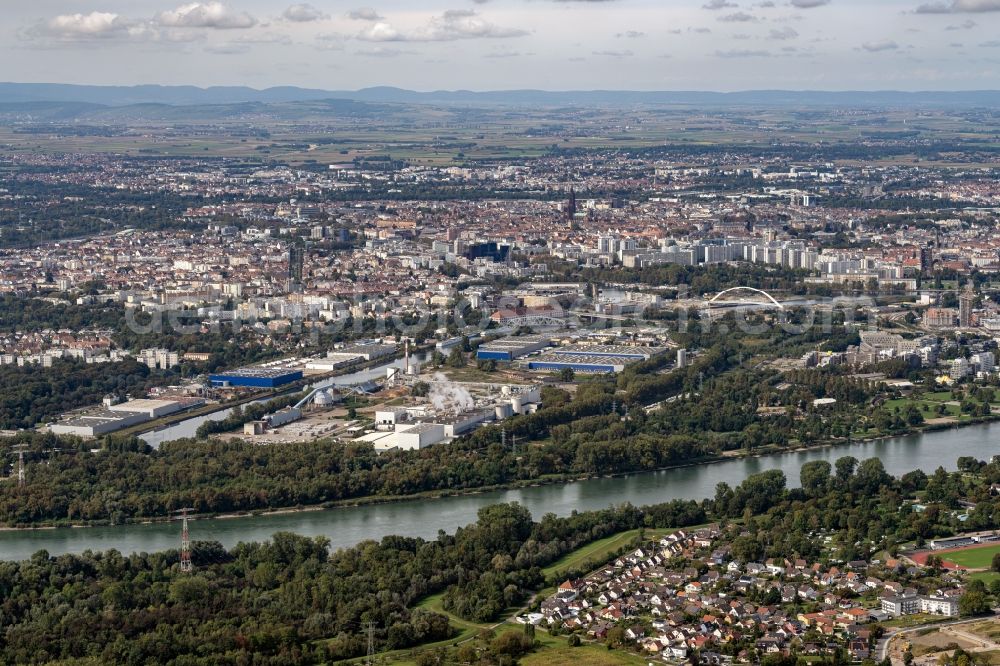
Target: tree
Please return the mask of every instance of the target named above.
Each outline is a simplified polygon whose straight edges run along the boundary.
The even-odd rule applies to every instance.
[[[991,566],[992,571],[1000,572],[1000,552],[994,554],[992,559]]]
[[[871,494],[876,494],[881,487],[891,482],[891,477],[886,473],[883,465],[880,459],[876,458],[869,458],[862,462],[857,468],[854,478],[853,485],[857,490]]]
[[[447,365],[453,368],[462,368],[467,366],[467,358],[461,349],[456,347],[450,353],[447,359]]]
[[[760,539],[754,536],[747,535],[738,537],[732,542],[731,549],[731,554],[734,559],[739,562],[746,563],[753,562],[762,559],[764,552],[764,546]]]
[[[829,462],[821,460],[807,462],[803,465],[800,471],[800,482],[803,489],[810,495],[816,495],[825,492],[829,484],[832,467]]]
[[[529,638],[522,633],[511,631],[507,631],[491,641],[490,650],[495,656],[509,656],[515,658],[519,657],[533,649],[534,645],[533,639]]]
[[[984,614],[989,612],[991,608],[990,599],[984,582],[980,580],[972,580],[968,585],[965,592],[959,599],[959,610],[961,615],[966,616],[975,616]]]
[[[840,458],[835,462],[836,476],[837,483],[845,484],[850,481],[858,464],[858,460],[852,456],[845,456]]]
[[[609,629],[606,635],[605,642],[609,648],[614,648],[623,646],[626,641],[625,629],[619,625]]]
[[[559,374],[559,378],[561,382],[568,383],[573,382],[575,378],[575,371],[569,367],[565,367],[560,370]]]

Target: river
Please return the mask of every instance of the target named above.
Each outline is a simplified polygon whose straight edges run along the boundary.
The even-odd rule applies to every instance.
[[[290,531],[309,536],[325,535],[336,549],[392,534],[433,538],[439,530],[450,531],[475,521],[479,507],[500,502],[522,502],[536,518],[549,511],[564,516],[575,510],[584,511],[605,508],[613,504],[628,502],[641,506],[678,498],[699,499],[713,496],[715,485],[723,480],[734,487],[751,474],[772,469],[783,469],[791,485],[797,485],[800,466],[811,460],[833,461],[845,455],[880,458],[889,474],[898,475],[918,468],[930,473],[939,466],[954,470],[959,456],[972,456],[985,461],[1000,452],[1000,422],[891,439],[748,458],[614,478],[598,478],[561,485],[550,485],[443,498],[252,517],[196,521],[191,524],[191,539],[218,540],[228,548],[241,541],[263,541],[278,531]],[[158,524],[9,531],[0,532],[0,559],[24,559],[43,548],[53,555],[114,548],[124,553],[165,550],[179,546],[179,527],[175,524]]]

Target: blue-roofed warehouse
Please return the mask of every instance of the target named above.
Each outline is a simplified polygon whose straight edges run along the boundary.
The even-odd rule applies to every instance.
[[[210,375],[209,379],[213,386],[219,387],[274,388],[303,379],[303,372],[299,370],[291,370],[283,368],[267,368],[251,367]]]
[[[568,368],[580,373],[618,373],[623,371],[628,365],[646,360],[663,352],[665,348],[657,348],[620,345],[593,345],[579,344],[559,347],[541,355],[526,359],[523,363],[529,370],[556,372]]]
[[[551,339],[544,336],[510,336],[481,344],[477,349],[477,360],[491,360],[503,362],[510,362],[546,348],[551,344]]]

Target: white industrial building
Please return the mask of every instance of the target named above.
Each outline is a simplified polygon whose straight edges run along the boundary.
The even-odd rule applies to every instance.
[[[49,431],[58,435],[73,435],[90,438],[111,433],[187,409],[203,405],[205,400],[199,398],[184,398],[176,400],[162,400],[140,399],[112,405],[112,400],[107,400],[102,408],[92,410],[72,415],[58,422],[48,426]]]
[[[185,408],[191,406],[190,403],[171,400],[138,399],[110,406],[108,409],[115,412],[136,412],[144,414],[150,419],[155,419],[180,411]]]
[[[445,440],[445,429],[443,425],[435,423],[419,423],[414,425],[398,426],[394,436],[397,448],[405,450],[416,450],[423,449]]]
[[[361,437],[355,441],[371,443],[376,451],[382,452],[395,449],[404,450],[420,450],[441,442],[446,439],[444,426],[440,424],[428,423],[419,423],[415,424],[403,424],[396,426],[396,430],[391,432],[380,431],[368,434]]]
[[[102,409],[72,417],[48,426],[49,431],[58,435],[73,435],[81,437],[95,437],[111,433],[148,421],[149,417],[145,413],[137,412],[114,411]]]

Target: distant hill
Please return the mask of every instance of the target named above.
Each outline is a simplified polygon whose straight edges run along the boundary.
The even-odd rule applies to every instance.
[[[994,107],[1000,104],[1000,91],[935,91],[913,92],[889,91],[792,91],[768,90],[725,93],[688,91],[612,91],[608,90],[574,91],[515,90],[478,92],[465,90],[420,92],[391,87],[375,87],[352,91],[334,91],[284,86],[259,90],[247,87],[213,87],[141,85],[137,86],[100,86],[35,83],[0,83],[0,104],[63,103],[121,106],[157,104],[176,106],[243,104],[247,103],[274,104],[335,99],[387,104],[542,105],[550,106],[577,105],[621,106],[642,104],[659,105],[730,106],[835,106],[864,107],[877,106]]]
[[[174,123],[232,121],[253,122],[267,120],[299,121],[314,118],[322,118],[334,114],[341,118],[374,118],[387,119],[417,107],[374,103],[345,99],[325,99],[267,103],[254,101],[207,103],[171,104],[160,102],[143,102],[120,105],[109,105],[78,101],[52,101],[8,102],[0,98],[0,122],[35,123],[62,123],[129,124],[147,122],[167,122]]]

